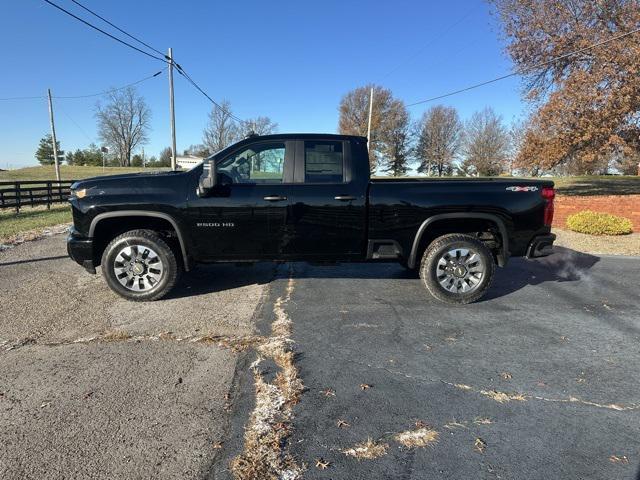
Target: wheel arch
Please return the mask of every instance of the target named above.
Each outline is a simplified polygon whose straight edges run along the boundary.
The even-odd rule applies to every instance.
[[[170,215],[162,212],[139,210],[121,210],[117,211],[100,213],[92,219],[89,229],[89,238],[93,238],[96,230],[100,222],[104,220],[120,217],[143,217],[161,219],[168,222],[175,231],[179,244],[185,270],[189,271],[189,264],[184,237],[182,232],[175,219]]]
[[[423,221],[418,230],[414,238],[409,258],[406,264],[411,268],[415,268],[418,257],[422,240],[429,227],[440,221],[447,220],[462,220],[467,219],[486,220],[496,225],[500,233],[502,242],[501,252],[498,256],[498,262],[499,266],[505,266],[509,256],[509,243],[508,232],[503,220],[498,216],[490,213],[472,212],[454,212],[452,213],[440,214],[432,216]],[[452,231],[451,233],[461,233]]]

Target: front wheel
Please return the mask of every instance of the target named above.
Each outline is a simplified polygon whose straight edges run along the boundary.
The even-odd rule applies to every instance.
[[[428,291],[437,299],[450,304],[467,304],[478,300],[484,296],[490,287],[493,278],[495,267],[493,256],[487,247],[474,236],[463,234],[448,234],[435,239],[426,250],[422,258],[420,269],[420,276]]]
[[[101,262],[103,273],[107,283],[111,289],[123,297],[135,301],[150,301],[159,299],[166,295],[174,286],[178,278],[179,268],[177,260],[173,250],[156,232],[149,230],[133,230],[124,233],[115,238],[108,244],[103,253]]]

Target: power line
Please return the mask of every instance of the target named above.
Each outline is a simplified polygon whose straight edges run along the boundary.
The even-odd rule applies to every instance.
[[[91,143],[93,143],[95,139],[92,139],[80,125],[75,121],[61,105],[57,105],[62,111],[63,113],[89,141]]]
[[[124,45],[145,55],[152,58],[166,63],[167,62],[165,58],[159,57],[143,50],[119,38],[118,38],[102,29],[81,18],[53,2],[49,0],[42,0],[45,2],[77,20],[95,30]]]
[[[466,20],[473,13],[473,9],[466,14],[450,25],[442,31],[430,38],[428,42],[403,61],[396,65],[396,66],[381,77],[380,78],[381,81],[385,79],[398,70],[403,66],[418,56],[426,50],[430,46],[431,46],[447,34],[457,26]]]
[[[123,86],[117,88],[113,88],[97,93],[84,95],[72,96],[55,96],[52,98],[59,99],[76,99],[93,97],[100,96],[104,95],[111,92],[118,91],[131,87],[156,77],[163,73],[168,67],[166,67],[152,75],[146,77],[139,80]]]
[[[0,101],[4,101],[21,100],[42,99],[47,97],[44,96],[22,96],[20,97],[12,97],[0,98]]]
[[[211,98],[191,77],[180,65],[174,62],[174,64],[179,74],[185,77],[186,80],[190,83],[201,93],[213,104],[230,117],[239,123],[243,123],[243,120],[238,117]]]
[[[88,98],[92,97],[101,96],[110,92],[122,90],[129,87],[134,86],[148,80],[156,77],[163,73],[168,67],[165,68],[157,72],[152,75],[148,76],[136,81],[125,85],[120,87],[110,89],[97,93],[89,94],[85,95],[69,96],[54,96],[51,98],[58,99],[73,99]],[[43,99],[47,96],[22,96],[20,97],[12,97],[0,98],[0,101],[20,100],[39,99]]]
[[[164,53],[153,47],[122,29],[82,4],[76,0],[71,0],[72,2],[91,14],[109,25],[125,35],[164,57],[166,57]]]
[[[169,63],[166,55],[118,27],[110,21],[94,12],[75,0],[71,1],[90,13],[119,31],[150,49],[162,55],[162,58],[145,51],[121,39],[116,37],[85,20],[79,17],[49,0],[43,0],[47,3],[86,25],[116,41],[154,59]],[[173,64],[181,75],[183,75],[187,80],[193,86],[218,108],[227,114],[236,121],[241,123],[244,121],[236,116],[228,110],[223,107],[209,96],[189,75],[181,66],[174,61]],[[101,94],[92,94],[91,96],[96,96]]]
[[[451,96],[484,86],[493,83],[518,75],[524,74],[527,70],[533,70],[556,62],[571,56],[587,51],[612,42],[634,34],[640,32],[640,28],[624,33],[586,47],[572,51],[551,59],[526,68],[518,69],[511,73],[454,91],[409,104],[406,107],[410,107],[426,103]]]

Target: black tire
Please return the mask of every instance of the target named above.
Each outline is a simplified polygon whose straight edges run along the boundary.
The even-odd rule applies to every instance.
[[[491,286],[495,270],[495,264],[493,256],[489,249],[479,240],[474,236],[463,234],[447,234],[435,239],[424,252],[420,267],[420,277],[428,291],[438,300],[451,304],[466,304],[474,302],[483,297]],[[447,277],[438,262],[446,262],[446,255],[451,251],[458,249],[468,250],[477,254],[483,268],[479,281],[471,285],[474,278],[469,280],[464,288],[470,288],[466,293],[460,290],[453,284],[449,284],[455,291],[449,290],[442,285],[441,281],[447,283]],[[462,279],[454,282],[458,286],[465,281],[463,276]],[[450,273],[448,278],[459,278]],[[457,261],[455,257],[451,257],[453,262]]]
[[[132,230],[119,235],[108,244],[103,253],[101,261],[103,275],[109,287],[115,292],[126,299],[134,301],[150,301],[157,300],[165,296],[174,286],[178,279],[181,269],[174,251],[160,235],[151,230]],[[158,280],[145,291],[135,291],[120,282],[116,269],[119,268],[122,273],[121,262],[116,267],[116,260],[127,247],[135,246],[148,247],[144,250],[155,253],[160,264],[160,269],[153,272],[161,271],[157,274]],[[153,264],[144,266],[143,252],[140,256],[143,266],[139,268],[153,268]],[[140,284],[150,285],[152,279],[142,280]],[[134,278],[137,282],[144,274]]]

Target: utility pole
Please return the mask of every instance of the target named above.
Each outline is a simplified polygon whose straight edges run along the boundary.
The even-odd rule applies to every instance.
[[[57,146],[57,142],[55,130],[54,118],[52,102],[51,90],[48,88],[48,101],[50,122],[52,138],[53,145],[54,165],[55,165],[56,181],[60,183],[60,169],[58,155]]]
[[[374,89],[375,88],[371,87],[370,94],[369,111],[368,124],[367,137],[369,151],[371,148],[371,131],[372,117],[373,101]]]
[[[103,174],[105,173],[106,163],[106,154],[107,154],[109,150],[108,147],[104,146],[102,146],[100,150],[101,151],[103,167]]]
[[[175,122],[174,99],[173,71],[174,65],[172,53],[172,48],[168,48],[169,70],[169,84],[170,106],[170,117],[171,131],[172,141],[171,145],[172,151],[171,165],[171,169],[175,171],[176,169],[176,143]]]

